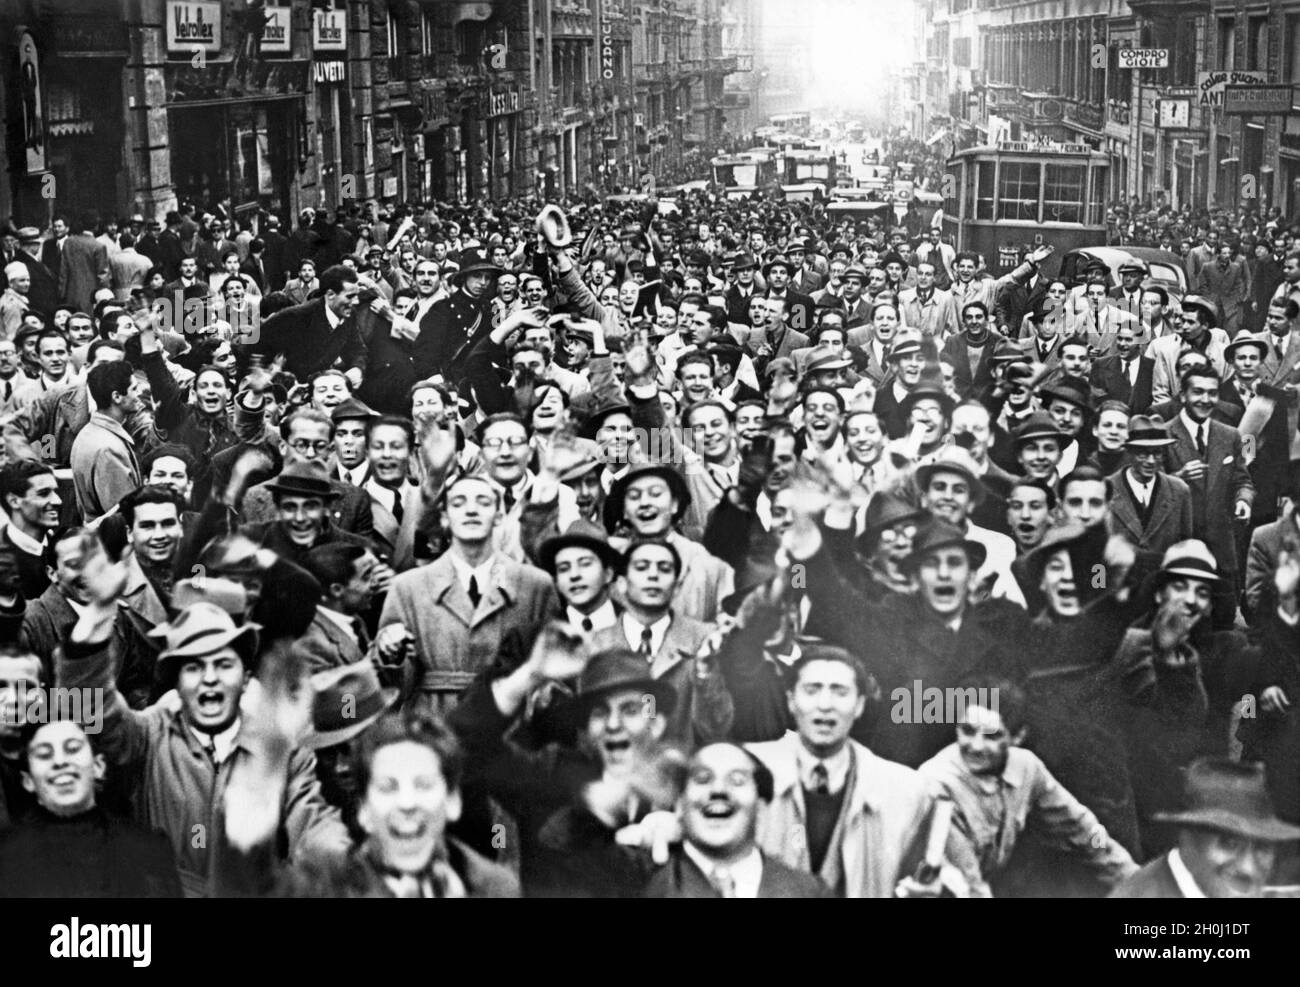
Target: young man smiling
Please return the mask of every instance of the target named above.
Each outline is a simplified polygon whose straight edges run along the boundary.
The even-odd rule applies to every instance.
[[[5,466],[0,472],[0,498],[10,519],[8,525],[0,531],[0,549],[9,548],[17,563],[20,589],[25,600],[32,601],[38,598],[51,583],[44,568],[43,557],[49,534],[59,526],[62,504],[58,489],[58,483],[52,470],[38,463],[19,461]]]

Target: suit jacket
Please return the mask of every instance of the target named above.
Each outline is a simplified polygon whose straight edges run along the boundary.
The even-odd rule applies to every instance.
[[[368,487],[362,486],[361,490],[369,499],[370,512],[373,519],[373,528],[372,539],[391,559],[394,555],[402,525],[390,508],[380,501]],[[417,509],[420,496],[420,488],[415,483],[406,483],[400,491],[404,520],[406,513]]]
[[[1221,318],[1227,321],[1240,318],[1248,296],[1249,277],[1244,261],[1231,261],[1226,269],[1220,269],[1217,262],[1209,263],[1201,268],[1194,289],[1210,298],[1218,304]]]
[[[940,357],[954,367],[954,385],[963,400],[993,384],[992,369],[990,358],[995,348],[996,335],[991,333],[986,338],[973,377],[964,333],[950,337],[943,345]]]
[[[53,235],[41,242],[40,255],[40,261],[54,277],[57,283],[60,276],[62,256],[62,247]]]
[[[814,316],[816,307],[811,295],[798,290],[791,284],[786,290],[785,295],[787,302],[787,322],[790,327],[803,333],[810,332],[815,322]],[[772,291],[768,290],[767,297],[771,297]]]
[[[1204,541],[1214,554],[1221,572],[1235,574],[1238,570],[1234,508],[1237,501],[1254,502],[1255,488],[1244,461],[1241,436],[1236,429],[1211,419],[1207,438],[1206,473],[1198,480],[1187,483],[1192,494],[1194,536]],[[1200,458],[1195,440],[1188,431],[1180,414],[1170,422],[1170,433],[1176,442],[1165,451],[1165,471],[1173,474],[1188,462]]]
[[[749,304],[753,297],[763,297],[764,293],[758,290],[755,285],[751,283],[749,294],[742,293],[739,285],[734,285],[729,288],[724,298],[730,322],[750,325],[748,310]]]
[[[1104,392],[1107,398],[1122,401],[1128,405],[1132,414],[1145,414],[1152,404],[1154,362],[1150,357],[1138,356],[1138,370],[1136,383],[1131,383],[1124,371],[1123,361],[1118,354],[1112,354],[1094,362],[1090,376],[1092,386]]]
[[[913,875],[924,854],[936,793],[915,770],[879,757],[857,742],[850,741],[852,783],[844,798],[838,854],[828,853],[819,876],[830,887],[842,886],[846,898],[891,898],[901,878]],[[766,812],[760,814],[758,842],[763,853],[805,874],[812,873],[808,841],[796,835],[805,831],[806,812],[798,765],[799,736],[791,732],[778,740],[749,744],[745,746],[773,773],[774,797]],[[961,896],[988,896],[973,853],[955,826],[949,833],[947,859],[941,875],[945,885]]]
[[[268,293],[268,286],[267,269],[264,251],[260,258],[251,256],[240,265],[240,272],[252,280],[262,294]]]
[[[791,287],[799,292],[810,296],[821,289],[825,283],[824,276],[805,267],[800,270],[791,281]]]
[[[380,413],[406,415],[410,412],[409,390],[419,379],[415,362],[415,342],[392,336],[392,322],[381,317],[376,319],[367,344],[367,365],[362,385],[358,392],[358,398]]]
[[[1276,521],[1261,525],[1252,533],[1247,554],[1243,611],[1248,622],[1256,626],[1266,620],[1276,607],[1276,594],[1274,579],[1280,555],[1287,537],[1300,541],[1300,531],[1296,524],[1295,509],[1294,505],[1288,507]]]
[[[1176,370],[1176,363],[1183,350],[1183,341],[1177,334],[1172,333],[1154,340],[1148,346],[1144,355],[1153,358],[1155,362],[1153,378],[1153,402],[1158,403],[1178,395],[1180,387]],[[1221,376],[1225,373],[1225,349],[1229,341],[1227,334],[1221,329],[1216,328],[1209,330],[1211,337],[1204,353]]]
[[[353,314],[332,330],[326,316],[324,297],[311,302],[281,310],[261,324],[261,339],[251,347],[272,359],[279,353],[286,355],[285,368],[304,381],[314,374],[331,367],[340,360],[344,369],[355,369],[365,373],[367,353]]]
[[[686,853],[678,848],[673,851],[667,864],[657,870],[651,877],[642,893],[644,898],[719,898],[721,894]],[[821,880],[807,873],[799,871],[766,854],[762,854],[762,873],[757,894],[758,898],[825,898],[834,896]]]
[[[1168,861],[1168,853],[1148,863],[1113,889],[1108,897],[1126,899],[1179,899],[1184,897],[1175,880]]]
[[[898,299],[902,322],[911,328],[920,330],[924,335],[945,338],[960,331],[960,323],[956,307],[951,294],[938,288],[934,289],[932,297],[923,304],[918,296],[918,288],[908,288],[901,292]]]
[[[64,243],[58,275],[61,299],[76,310],[90,313],[93,308],[93,295],[97,289],[111,287],[108,255],[105,246],[94,238],[84,233],[68,236]]]
[[[1084,334],[1090,346],[1102,355],[1110,355],[1114,353],[1115,336],[1121,327],[1130,327],[1140,339],[1142,328],[1140,320],[1117,308],[1110,304],[1105,304],[1095,313],[1089,308],[1075,318],[1076,331]]]
[[[1126,293],[1121,285],[1109,290],[1107,294],[1111,306],[1131,316],[1136,320],[1141,321],[1140,301],[1142,290],[1140,286],[1137,291],[1130,295]]]
[[[1109,504],[1113,529],[1127,536],[1138,552],[1144,571],[1154,571],[1158,566],[1165,550],[1177,542],[1194,537],[1192,496],[1187,484],[1179,478],[1164,474],[1158,475],[1153,488],[1151,509],[1145,524],[1138,505],[1125,477],[1126,467],[1108,477],[1111,493]]]
[[[315,614],[306,632],[296,641],[295,648],[305,661],[308,675],[353,664],[363,660],[365,655],[357,642],[332,620],[322,614],[321,607],[317,606]]]
[[[479,588],[482,594],[478,607],[473,607],[466,589],[457,575],[449,551],[428,565],[400,573],[391,584],[379,622],[380,627],[402,622],[414,636],[418,688],[426,693],[446,690],[446,672],[476,672],[493,664],[507,635],[515,634],[530,642],[544,622],[560,614],[560,604],[551,579],[545,572],[497,554],[492,559],[491,586]]]
[[[712,631],[711,625],[674,613],[660,647],[652,657],[650,673],[655,680],[666,681],[676,691],[676,703],[664,735],[666,740],[684,742],[693,748],[725,739],[729,733],[735,710],[720,672],[716,670],[707,686],[701,687],[696,679],[695,656]],[[621,617],[615,624],[594,633],[591,640],[592,653],[613,648],[637,649],[639,642],[628,640]]]
[[[110,511],[127,494],[141,483],[141,471],[135,444],[120,424],[100,412],[92,414],[88,423],[77,435],[71,449],[71,465],[78,506],[85,522],[94,521]]]

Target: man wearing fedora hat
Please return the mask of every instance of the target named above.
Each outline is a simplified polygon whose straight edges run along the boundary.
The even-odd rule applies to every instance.
[[[815,305],[811,295],[796,288],[792,282],[798,266],[785,256],[778,255],[763,266],[762,273],[768,285],[766,296],[771,308],[773,301],[780,301],[784,307],[784,320],[792,329],[805,334],[813,327]]]
[[[43,239],[37,226],[21,227],[17,232],[20,248],[14,256],[12,262],[20,263],[27,267],[30,278],[30,286],[27,293],[28,300],[33,309],[40,313],[52,315],[60,303],[57,276],[41,261]]]
[[[1241,409],[1241,418],[1237,425],[1245,441],[1253,442],[1253,457],[1249,465],[1250,474],[1256,488],[1256,496],[1252,506],[1251,524],[1256,525],[1274,520],[1291,465],[1290,393],[1269,383],[1265,378],[1265,366],[1272,347],[1272,338],[1268,333],[1256,334],[1241,332],[1225,349],[1225,358],[1233,372],[1221,385],[1220,399]]]
[[[1179,811],[1160,812],[1154,819],[1176,830],[1176,846],[1138,870],[1111,893],[1113,898],[1218,898],[1263,897],[1280,845],[1300,840],[1300,828],[1277,818],[1270,803],[1262,766],[1217,758],[1201,758],[1190,765],[1186,773],[1184,807]]]
[[[1019,424],[1013,433],[1011,447],[1014,452],[1016,471],[1023,475],[1046,482],[1054,489],[1060,478],[1059,467],[1062,449],[1070,437],[1060,429],[1050,415],[1041,411],[1032,413]]]
[[[1125,446],[1128,464],[1108,479],[1110,489],[1109,510],[1114,529],[1128,538],[1138,553],[1134,574],[1141,579],[1154,571],[1167,548],[1193,536],[1192,496],[1186,482],[1162,471],[1165,451],[1174,442],[1165,423],[1149,416],[1135,415],[1130,418]]]
[[[85,571],[89,600],[64,648],[61,674],[69,687],[102,688],[106,703],[100,747],[110,765],[131,780],[136,821],[163,831],[171,843],[186,896],[209,896],[222,854],[229,852],[221,808],[234,767],[251,756],[250,737],[243,731],[241,701],[258,660],[259,624],[236,624],[228,611],[208,602],[194,603],[153,632],[165,642],[158,660],[157,678],[163,689],[175,688],[179,702],[161,702],[141,711],[130,710],[115,686],[113,632],[124,575],[121,564],[111,564],[101,549],[91,545]],[[286,835],[288,853],[296,855],[312,846],[341,847],[348,841],[339,814],[322,799],[312,754],[291,745],[284,750],[288,758],[288,783],[281,796],[265,805],[271,826]]]
[[[923,339],[919,331],[911,329],[897,331],[889,350],[890,376],[877,392],[874,409],[889,437],[893,439],[903,438],[908,431],[909,413],[904,411],[903,406],[908,396],[920,383],[926,363],[926,354]],[[951,400],[945,393],[944,398],[951,404]]]
[[[1086,459],[1091,450],[1082,448],[1085,439],[1090,438],[1088,431],[1092,414],[1090,386],[1085,378],[1071,375],[1054,375],[1048,382],[1039,387],[1037,392],[1041,408],[1046,411],[1062,434],[1068,437],[1062,447],[1058,473],[1063,476],[1073,471],[1076,465]]]
[[[518,822],[521,882],[526,896],[634,896],[645,881],[643,869],[611,866],[616,831],[645,817],[651,810],[671,808],[678,792],[670,776],[680,771],[681,755],[667,761],[662,737],[679,703],[669,682],[654,678],[646,661],[634,651],[618,648],[592,653],[582,637],[549,625],[538,634],[528,659],[506,674],[480,675],[448,718],[465,749],[467,777],[476,781],[475,790],[492,796]],[[550,742],[539,749],[526,748],[511,728],[520,722],[532,695],[549,684],[575,681],[574,697],[562,707],[577,743]]]
[[[333,503],[340,495],[322,463],[314,459],[289,462],[277,477],[262,485],[274,505],[275,519],[243,525],[241,531],[263,546],[292,561],[300,562],[311,549],[329,544],[342,543],[370,547],[369,539],[338,527],[333,522],[331,512]]]
[[[1175,332],[1153,340],[1148,344],[1145,355],[1153,359],[1155,363],[1153,374],[1153,402],[1158,404],[1180,393],[1180,379],[1177,375],[1177,359],[1186,350],[1194,350],[1205,355],[1217,373],[1222,375],[1226,368],[1225,351],[1229,341],[1228,335],[1217,326],[1217,310],[1213,304],[1201,296],[1187,295],[1182,301]]]
[[[574,630],[590,635],[616,625],[621,611],[611,598],[611,590],[622,564],[622,556],[610,544],[604,529],[586,520],[578,519],[563,532],[541,542],[537,555],[538,566],[552,576],[569,625]]]
[[[756,263],[752,254],[742,251],[733,258],[730,264],[730,269],[735,275],[735,283],[728,288],[724,300],[730,322],[750,326],[749,307],[750,299],[761,292],[755,282]]]
[[[920,504],[926,511],[963,531],[967,538],[981,545],[984,550],[983,562],[976,573],[975,584],[986,587],[990,597],[1006,599],[1022,607],[1026,604],[1010,568],[1016,557],[1015,545],[1010,536],[972,524],[970,514],[989,495],[979,477],[978,467],[970,453],[959,447],[949,447],[915,469],[915,483],[920,495]]]

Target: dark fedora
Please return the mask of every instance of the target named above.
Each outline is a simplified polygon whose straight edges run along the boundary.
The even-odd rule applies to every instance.
[[[1129,420],[1125,448],[1163,448],[1174,444],[1176,440],[1170,434],[1167,424],[1154,416],[1132,415]]]
[[[287,465],[276,478],[265,485],[266,489],[274,495],[318,497],[328,500],[337,498],[339,494],[331,485],[324,466],[318,462],[313,460],[296,462]]]
[[[967,537],[960,529],[948,522],[938,518],[932,518],[922,525],[913,541],[912,551],[903,561],[901,568],[908,572],[914,571],[928,554],[943,548],[958,547],[966,551],[972,571],[982,566],[987,556],[987,551],[984,545]]]
[[[586,548],[595,553],[605,566],[618,571],[622,565],[622,555],[611,546],[606,531],[589,521],[580,518],[572,523],[563,533],[551,537],[542,542],[537,553],[537,566],[555,576],[555,557],[564,548],[577,547]]]
[[[604,402],[593,409],[578,430],[581,437],[587,439],[593,439],[606,418],[615,413],[623,413],[631,416],[631,406],[618,393],[606,398]]]
[[[656,714],[670,716],[678,699],[676,691],[667,681],[654,679],[651,675],[649,664],[644,657],[627,648],[614,648],[598,652],[591,657],[579,678],[577,692],[568,708],[575,725],[581,726],[588,719],[591,710],[600,699],[614,691],[637,690],[653,700]]]
[[[1052,555],[1063,549],[1068,552],[1072,566],[1076,591],[1081,603],[1087,603],[1092,598],[1105,592],[1090,590],[1094,580],[1090,578],[1095,566],[1104,564],[1104,552],[1108,537],[1104,523],[1086,525],[1070,520],[1049,528],[1040,543],[1024,557],[1028,583],[1035,586],[1041,581],[1043,573]]]
[[[895,493],[884,491],[880,491],[873,495],[868,502],[865,513],[864,532],[857,538],[857,546],[860,551],[868,555],[875,551],[882,535],[885,531],[903,522],[912,521],[920,524],[929,518],[928,512]]]
[[[491,262],[489,252],[480,246],[464,249],[459,256],[459,269],[451,274],[450,278],[453,284],[459,284],[466,275],[473,273],[485,273],[496,275],[504,273],[503,269]]]
[[[1286,842],[1300,840],[1300,828],[1277,818],[1268,793],[1263,765],[1256,762],[1237,762],[1222,758],[1199,758],[1188,767],[1185,774],[1184,809],[1177,812],[1156,812],[1152,817],[1155,821],[1172,825],[1219,831],[1263,842]]]
[[[757,268],[757,263],[751,252],[743,251],[734,256],[730,263],[731,269],[736,271]]]
[[[379,413],[355,397],[350,396],[333,408],[330,413],[331,419],[335,424],[347,420],[371,420],[381,417]]]
[[[933,461],[918,466],[915,471],[916,485],[923,491],[928,485],[933,475],[942,472],[955,473],[966,479],[970,489],[972,505],[979,505],[986,497],[986,492],[978,471],[978,466],[970,452],[958,446],[946,447]]]
[[[666,482],[679,505],[673,521],[681,520],[692,501],[691,494],[681,474],[670,465],[658,463],[633,464],[624,474],[615,481],[605,501],[602,515],[606,528],[612,531],[623,521],[624,502],[628,488],[633,481],[645,477],[659,477]]]
[[[364,660],[353,664],[329,669],[312,675],[310,679],[313,691],[311,732],[299,742],[301,747],[314,751],[344,743],[361,733],[396,702],[400,694],[398,688],[382,688],[376,669],[370,661]]]
[[[780,266],[784,268],[789,276],[792,278],[799,268],[784,255],[777,255],[770,260],[763,266],[762,271],[763,277],[767,280],[773,267]]]
[[[1045,412],[1036,412],[1027,417],[1013,432],[1013,444],[1017,449],[1021,445],[1033,439],[1046,438],[1054,438],[1063,443],[1069,440],[1070,436],[1057,427],[1053,419]]]
[[[1046,398],[1049,403],[1051,399],[1058,399],[1077,406],[1087,412],[1091,412],[1091,392],[1087,380],[1069,375],[1065,375],[1040,386],[1038,392],[1040,398]]]
[[[908,392],[899,403],[900,409],[904,416],[909,416],[915,403],[924,399],[930,399],[938,401],[945,417],[951,417],[957,403],[944,388],[941,378],[924,375],[915,388]]]

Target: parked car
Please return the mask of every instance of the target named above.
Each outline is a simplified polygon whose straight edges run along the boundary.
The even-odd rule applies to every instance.
[[[1118,269],[1128,261],[1137,260],[1146,264],[1149,271],[1148,279],[1160,285],[1180,298],[1188,292],[1187,278],[1182,260],[1177,254],[1157,248],[1132,246],[1124,247],[1097,246],[1072,249],[1061,257],[1058,276],[1071,284],[1082,282],[1083,267],[1091,260],[1099,260],[1106,264],[1110,272],[1110,287],[1117,287],[1121,282]]]

